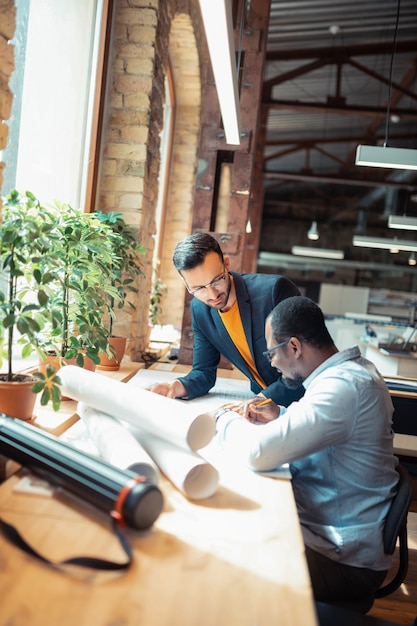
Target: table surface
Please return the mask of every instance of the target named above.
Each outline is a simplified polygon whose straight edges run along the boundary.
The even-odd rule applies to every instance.
[[[132,567],[126,573],[111,573],[73,567],[65,573],[58,572],[21,551],[0,535],[0,581],[2,592],[0,607],[0,626],[56,626],[212,626],[217,625],[278,626],[315,626],[317,622],[298,519],[290,481],[285,478],[265,477],[229,463],[220,457],[215,461],[220,473],[220,484],[215,496],[194,502],[183,496],[164,476],[159,484],[164,496],[164,509],[150,530],[141,532],[130,529],[126,531],[135,551]],[[0,485],[0,513],[2,518],[18,528],[27,541],[48,558],[57,561],[73,556],[86,555],[124,561],[124,555],[104,514],[59,492],[47,496],[16,491],[21,477],[16,473]],[[69,418],[70,408],[62,417],[64,430]],[[130,372],[121,371],[117,377],[131,376]]]

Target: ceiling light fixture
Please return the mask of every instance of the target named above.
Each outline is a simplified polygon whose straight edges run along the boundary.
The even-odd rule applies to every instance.
[[[417,219],[416,217],[389,215],[388,220],[388,227],[391,228],[407,230],[417,230]]]
[[[392,52],[391,56],[390,71],[389,76],[387,105],[385,129],[385,140],[383,146],[377,146],[357,145],[355,165],[387,168],[417,170],[417,150],[403,148],[387,147],[388,141],[392,84],[393,64],[395,53],[397,35],[400,10],[400,0],[397,1],[397,11]]]
[[[352,242],[354,246],[382,249],[389,249],[387,250],[395,249],[413,252],[417,252],[417,242],[409,240],[400,240],[395,238],[391,239],[386,238],[362,236],[354,236]]]
[[[412,266],[417,264],[417,261],[415,252],[412,252],[409,257],[408,262],[409,265]]]
[[[307,234],[309,240],[318,240],[319,238],[319,234],[318,230],[317,223],[316,221],[313,221]]]
[[[335,259],[344,259],[344,251],[342,250],[321,248],[316,248],[301,246],[293,246],[291,251],[293,255],[312,257],[328,258]]]
[[[374,146],[358,145],[356,153],[355,165],[386,168],[401,169],[417,170],[417,150],[403,148],[387,147],[384,143],[384,146]]]
[[[240,145],[240,106],[237,82],[237,74],[235,57],[234,34],[231,7],[232,3],[228,0],[199,0],[200,7],[215,81],[227,144]]]

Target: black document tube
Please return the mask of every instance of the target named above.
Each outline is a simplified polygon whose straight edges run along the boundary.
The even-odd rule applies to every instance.
[[[16,461],[42,477],[55,486],[61,487],[102,510],[108,512],[120,522],[138,530],[144,530],[150,527],[159,515],[163,505],[163,498],[158,486],[129,470],[122,470],[111,465],[103,460],[76,449],[56,437],[20,420],[0,414],[0,454]]]

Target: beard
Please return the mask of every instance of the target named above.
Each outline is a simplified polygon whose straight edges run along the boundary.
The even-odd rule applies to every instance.
[[[296,389],[301,386],[304,380],[304,378],[300,375],[296,373],[291,377],[286,377],[282,376],[282,380],[285,386],[289,389]]]
[[[222,311],[226,306],[229,299],[231,288],[232,287],[231,278],[229,274],[227,274],[227,283],[226,287],[224,291],[218,294],[216,299],[207,300],[206,304],[212,308]]]

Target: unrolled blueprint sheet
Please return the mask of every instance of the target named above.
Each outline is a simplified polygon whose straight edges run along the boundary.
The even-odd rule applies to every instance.
[[[208,410],[215,408],[226,402],[237,400],[249,399],[255,396],[250,389],[249,381],[229,378],[218,377],[215,385],[208,394],[192,400],[193,405],[197,404],[202,406],[206,406]],[[177,372],[161,370],[147,370],[143,369],[138,371],[126,384],[137,386],[143,388],[159,383],[170,381],[180,377],[184,375]]]
[[[254,395],[250,389],[249,381],[245,380],[217,377],[216,384],[209,393],[204,396],[188,401],[181,401],[193,404],[199,404],[207,411],[215,409],[224,403],[235,400],[243,400],[252,398]],[[181,377],[183,374],[169,370],[140,370],[126,383],[144,388],[157,383],[166,382]],[[288,463],[284,465],[268,472],[258,472],[268,476],[282,478],[291,478]],[[201,455],[216,464],[217,448],[215,441],[202,450],[200,450]]]

